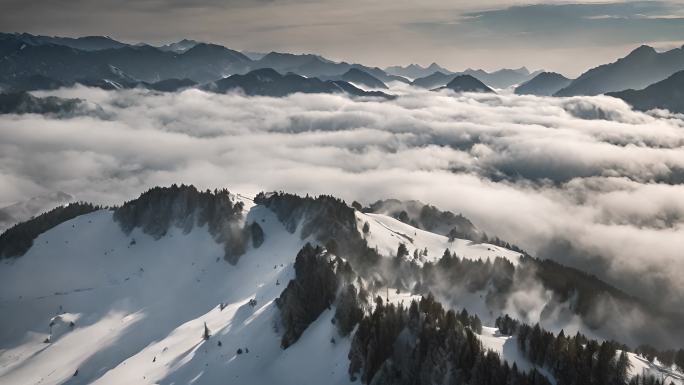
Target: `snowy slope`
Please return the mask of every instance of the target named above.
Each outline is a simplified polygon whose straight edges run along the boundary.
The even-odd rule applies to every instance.
[[[461,239],[456,239],[452,242],[445,236],[419,229],[386,215],[369,213],[362,213],[356,210],[357,226],[361,232],[365,222],[369,224],[369,234],[365,237],[370,247],[377,248],[379,253],[384,256],[395,256],[400,243],[406,244],[412,259],[414,249],[421,251],[427,247],[428,255],[415,262],[421,264],[428,261],[433,262],[439,260],[447,248],[461,258],[474,259],[493,259],[498,256],[510,260],[513,264],[517,264],[521,254],[489,243],[478,243]]]
[[[547,369],[534,366],[523,354],[518,348],[517,343],[517,337],[513,336],[505,336],[500,334],[497,328],[484,326],[482,332],[479,338],[485,348],[496,352],[511,365],[515,362],[520,370],[528,371],[535,367],[543,374],[554,384],[556,383],[555,378],[551,375]],[[651,363],[644,358],[630,352],[627,352],[631,366],[628,374],[632,377],[638,375],[642,376],[647,375],[653,376],[658,379],[666,379],[667,385],[671,382],[676,385],[680,385],[684,384],[684,374],[674,369],[668,368],[657,362]]]
[[[428,256],[416,262],[420,263],[437,261],[447,248],[463,259],[482,259],[504,257],[516,265],[521,254],[495,245],[484,243],[476,243],[468,240],[456,239],[451,242],[444,236],[419,229],[384,214],[363,213],[356,211],[357,227],[361,232],[365,222],[369,224],[369,232],[365,237],[370,247],[376,247],[381,255],[390,257],[395,255],[400,242],[407,245],[411,258],[415,249],[421,250],[428,248]],[[482,333],[479,337],[485,348],[495,351],[510,364],[515,362],[520,370],[529,371],[534,367],[523,355],[517,347],[516,337],[500,335],[497,328],[484,326]],[[677,385],[684,385],[684,374],[647,361],[633,353],[629,353],[632,368],[630,372],[632,376],[647,374],[673,381]],[[483,300],[483,293],[470,293],[464,292],[452,301],[445,301],[454,303],[472,313],[478,314],[481,319],[493,322],[490,312]],[[402,303],[407,307],[413,298],[419,301],[420,297],[406,292],[396,293],[396,289],[388,288],[389,302]],[[554,379],[546,369],[536,368],[554,383]],[[385,298],[385,292],[380,292],[381,297]]]
[[[305,241],[287,232],[270,211],[261,207],[253,207],[246,221],[258,221],[267,236],[261,248],[249,250],[234,267],[223,261],[223,249],[204,228],[196,228],[187,235],[176,230],[157,241],[135,230],[129,237],[123,234],[108,211],[98,211],[64,223],[40,236],[26,256],[0,264],[0,384],[12,384],[151,383],[231,383],[236,384],[275,383],[291,384],[348,383],[347,367],[348,339],[338,339],[335,344],[329,342],[336,332],[330,320],[334,311],[328,311],[306,330],[299,342],[286,350],[280,349],[280,339],[273,326],[277,310],[273,302],[293,275],[292,262]],[[51,319],[62,313],[63,320],[55,328],[51,343],[42,342],[49,336]],[[213,335],[206,342],[202,337],[205,322]],[[249,306],[249,299],[257,299],[257,306]],[[227,305],[221,311],[218,303]],[[25,277],[41,277],[34,281]]]
[[[484,326],[481,334],[479,338],[485,349],[491,350],[496,352],[511,365],[516,364],[519,370],[525,371],[529,371],[535,367],[540,372],[555,385],[556,382],[554,378],[546,369],[535,366],[528,360],[518,348],[516,337],[506,336],[500,335],[497,328]]]
[[[669,368],[658,362],[657,358],[652,362],[650,362],[644,358],[630,352],[627,352],[632,367],[630,369],[630,375],[632,376],[641,375],[639,376],[649,375],[658,379],[669,385],[671,381],[674,385],[680,385],[684,384],[684,374],[672,368]]]
[[[234,267],[224,261],[223,245],[217,244],[206,228],[196,227],[187,234],[176,228],[157,241],[136,229],[127,237],[113,220],[111,211],[101,210],[67,221],[39,236],[25,256],[0,262],[0,361],[0,384],[193,384],[344,384],[350,382],[347,372],[350,340],[339,336],[332,320],[335,309],[326,310],[306,330],[297,342],[285,350],[281,349],[277,320],[279,312],[274,302],[294,275],[293,263],[298,252],[309,239],[300,239],[299,232],[289,233],[270,210],[239,195],[248,210],[246,223],[258,222],[265,234],[265,242],[257,249],[249,248]],[[410,251],[428,249],[428,254],[418,262],[437,261],[447,248],[464,258],[506,258],[516,263],[521,254],[496,246],[457,239],[450,243],[446,237],[418,229],[385,215],[356,213],[358,231],[368,222],[370,230],[365,236],[369,244],[385,256],[393,257],[400,243],[405,243]],[[502,358],[524,370],[533,368],[518,350],[514,337],[500,336],[495,328],[484,327],[480,339],[485,347],[501,354]],[[488,312],[481,292],[466,293],[450,302],[456,306],[480,314]],[[390,302],[406,306],[420,297],[391,287],[374,292]],[[667,374],[664,369],[630,353],[633,375],[646,372]],[[212,336],[206,340],[202,338],[205,322]],[[674,371],[670,377],[677,385],[684,384]]]

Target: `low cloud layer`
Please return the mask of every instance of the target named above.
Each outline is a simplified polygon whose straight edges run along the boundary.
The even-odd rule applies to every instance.
[[[138,90],[115,92],[81,88],[51,92],[59,96],[87,98],[93,114],[66,119],[29,115],[0,117],[0,206],[57,191],[67,192],[77,199],[116,205],[152,186],[188,182],[203,188],[227,187],[232,191],[250,194],[263,190],[283,190],[305,194],[325,193],[368,203],[383,198],[417,199],[467,216],[478,226],[534,253],[588,270],[632,293],[681,310],[684,302],[684,121],[664,112],[650,115],[631,110],[624,102],[608,97],[547,98],[507,95],[459,95],[398,88],[402,96],[395,101],[355,100],[333,95],[295,95],[281,99],[210,94],[195,90],[174,94],[156,94]]]

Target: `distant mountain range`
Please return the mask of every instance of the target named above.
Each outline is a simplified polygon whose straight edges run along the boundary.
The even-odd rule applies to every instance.
[[[69,38],[3,33],[0,37],[0,88],[12,90],[28,90],[58,87],[76,82],[92,85],[116,84],[124,87],[143,82],[150,84],[169,79],[185,79],[199,83],[207,83],[235,74],[244,74],[256,69],[271,68],[282,74],[291,72],[304,76],[348,81],[372,88],[386,88],[386,83],[395,81],[410,83],[402,74],[412,78],[431,73],[427,79],[417,79],[413,84],[428,88],[443,86],[457,76],[465,73],[474,76],[491,87],[504,88],[528,79],[532,74],[525,68],[515,70],[505,69],[491,73],[481,70],[467,70],[462,73],[454,73],[434,63],[427,67],[412,65],[405,67],[391,67],[386,71],[379,68],[344,62],[336,62],[314,54],[268,53],[242,53],[222,46],[185,39],[177,42],[156,47],[144,44],[130,45],[105,37],[96,36],[77,38]]]
[[[101,79],[154,82],[172,78],[186,78],[201,82],[212,81],[234,72],[248,70],[251,60],[242,54],[221,46],[206,44],[199,44],[180,54],[162,50],[149,46],[126,46],[121,48],[84,51],[65,46],[52,44],[40,45],[28,45],[15,39],[1,39],[0,44],[0,83],[10,87],[15,87],[34,75],[62,82],[71,82],[81,80],[96,80]]]
[[[522,83],[529,80],[542,72],[536,71],[532,73],[524,67],[517,69],[503,69],[490,73],[483,70],[475,70],[471,69],[458,73],[450,73],[438,71],[424,77],[415,79],[411,84],[423,88],[434,88],[444,86],[456,77],[463,75],[468,75],[473,77],[486,84],[487,86],[497,88],[506,88],[516,84]]]
[[[405,67],[399,66],[391,66],[386,68],[385,71],[389,74],[400,76],[412,79],[416,79],[430,75],[436,72],[441,72],[447,74],[451,74],[453,72],[433,62],[433,63],[426,67],[421,66],[416,64],[411,64]]]
[[[173,52],[180,53],[184,52],[192,48],[201,43],[195,40],[183,39],[184,40],[157,47],[163,51],[169,51]]]
[[[442,72],[438,71],[427,76],[420,78],[414,80],[411,84],[418,87],[431,89],[437,87],[444,86],[457,76],[453,74],[449,74]]]
[[[531,73],[525,66],[517,69],[503,69],[489,73],[489,72],[479,69],[478,70],[468,69],[462,73],[474,77],[491,87],[498,88],[505,88],[528,81],[543,71],[536,71]]]
[[[379,68],[328,60],[320,56],[308,54],[271,53],[249,57],[243,53],[218,45],[185,40],[159,47],[141,44],[129,45],[104,37],[70,38],[56,38],[23,34],[6,34],[0,34],[0,88],[14,90],[42,89],[46,85],[51,87],[78,82],[86,84],[111,82],[118,83],[157,82],[169,79],[186,79],[199,83],[211,82],[233,74],[243,74],[256,69],[271,68],[283,74],[291,72],[308,77],[336,77],[351,76],[358,80],[362,73],[349,70],[361,71],[380,81],[376,82],[366,76],[365,82],[374,82],[374,88],[382,88],[381,83],[393,81],[409,82],[406,78],[388,74]]]
[[[242,53],[217,45],[186,40],[158,48],[147,45],[127,46],[86,51],[53,43],[50,39],[33,37],[29,39],[23,35],[5,34],[0,39],[0,50],[5,54],[0,60],[0,88],[10,92],[2,95],[3,113],[58,113],[75,106],[76,101],[63,101],[55,98],[41,99],[32,96],[24,91],[57,88],[77,84],[111,90],[120,89],[142,88],[163,92],[174,92],[187,88],[199,86],[206,90],[225,92],[239,88],[247,95],[282,96],[298,92],[309,93],[343,93],[355,96],[391,98],[393,96],[380,92],[366,92],[348,82],[375,89],[387,89],[386,85],[376,77],[363,70],[364,66],[336,63],[314,55],[298,55],[271,53],[254,62]],[[341,74],[325,76],[321,79],[303,76],[288,69],[294,69],[307,74],[326,74],[345,69]],[[381,70],[370,68],[368,70],[387,79],[393,79]]]
[[[542,72],[530,80],[522,84],[515,89],[515,93],[521,95],[527,94],[541,96],[551,96],[563,88],[570,84],[573,81],[558,73],[550,72]]]
[[[366,72],[356,68],[352,68],[345,73],[341,75],[336,76],[320,77],[321,80],[340,80],[356,84],[367,88],[376,89],[388,89],[387,85],[375,77]]]
[[[655,109],[666,109],[672,112],[679,113],[684,113],[684,71],[680,71],[666,79],[651,85],[641,90],[628,90],[617,92],[607,94],[607,95],[622,99],[632,106],[636,109],[644,111]]]
[[[293,73],[281,74],[271,68],[265,68],[252,71],[244,75],[234,75],[203,86],[207,90],[223,93],[239,89],[247,95],[254,95],[280,97],[296,93],[342,93],[357,96],[392,98],[392,96],[379,91],[368,92],[358,88],[345,81],[323,80],[316,78],[307,78]]]
[[[51,44],[64,46],[85,51],[94,51],[108,49],[121,48],[127,46],[127,44],[119,42],[107,36],[90,36],[74,38],[66,37],[57,37],[34,35],[26,33],[0,33],[0,41],[5,40],[14,40],[27,45],[35,46]]]
[[[383,82],[397,81],[408,83],[410,82],[402,77],[388,74],[380,68],[374,67],[369,67],[358,64],[352,64],[345,62],[335,62],[314,54],[296,54],[271,52],[267,54],[260,59],[253,62],[250,66],[252,69],[267,68],[272,68],[281,73],[286,73],[290,72],[309,77],[334,76],[343,74],[347,72],[351,69],[357,69],[369,74]]]
[[[630,89],[641,89],[649,85],[667,78],[676,72],[684,69],[684,47],[660,53],[650,46],[643,45],[636,49],[626,56],[612,63],[599,66],[584,73],[566,87],[557,92],[555,96],[594,95]]]
[[[460,72],[453,72],[435,63],[425,67],[415,64],[404,66],[393,66],[383,69],[351,63],[333,61],[318,55],[310,54],[240,52],[223,46],[186,39],[157,47],[145,44],[130,45],[105,36],[69,37],[40,36],[23,33],[0,33],[0,91],[13,92],[60,88],[78,83],[108,89],[141,87],[164,92],[171,92],[190,87],[213,84],[232,75],[244,75],[255,70],[269,68],[291,79],[290,73],[306,78],[319,78],[323,88],[357,94],[364,92],[351,84],[370,89],[386,89],[389,82],[401,82],[428,89],[444,87],[458,77],[468,75],[483,83],[489,89],[502,89],[517,85],[515,93],[549,96],[595,95],[632,89],[638,90],[666,79],[676,72],[684,70],[684,47],[660,53],[648,46],[641,46],[617,61],[591,69],[572,81],[560,74],[540,71],[531,72],[525,67],[488,72],[480,69],[470,69]],[[309,84],[286,89],[306,89],[314,83]],[[637,95],[632,91],[618,96]],[[639,106],[648,106],[640,102],[635,102]]]

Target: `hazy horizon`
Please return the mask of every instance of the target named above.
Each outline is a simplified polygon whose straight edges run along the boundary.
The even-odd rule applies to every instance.
[[[590,68],[622,57],[640,45],[648,44],[662,51],[684,45],[684,4],[668,1],[569,2],[547,1],[532,2],[505,0],[467,1],[456,4],[434,0],[417,4],[379,1],[372,4],[355,3],[311,2],[304,0],[288,0],[281,2],[261,0],[218,2],[214,1],[192,2],[181,0],[144,0],[117,5],[109,0],[94,2],[60,0],[48,3],[32,2],[36,7],[17,0],[0,0],[4,11],[0,18],[4,31],[72,37],[94,35],[105,35],[127,43],[165,44],[186,38],[219,44],[241,51],[267,52],[316,53],[332,60],[354,62],[381,67],[414,63],[424,65],[435,62],[454,71],[470,68],[481,68],[490,71],[502,68],[526,67],[531,71],[539,69],[559,72],[574,77]]]

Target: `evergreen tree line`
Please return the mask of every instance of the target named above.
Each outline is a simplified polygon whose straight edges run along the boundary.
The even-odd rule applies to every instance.
[[[31,247],[35,239],[41,234],[55,227],[60,224],[79,216],[101,209],[101,207],[88,203],[78,202],[55,208],[29,220],[15,225],[8,229],[0,235],[0,259],[7,258],[18,257],[24,255]]]
[[[331,239],[337,239],[338,243],[351,237],[353,232],[356,232],[356,218],[353,209],[342,200],[328,195],[321,195],[314,198],[309,196],[301,197],[297,195],[281,192],[275,193],[259,193],[255,198],[254,202],[272,210],[290,233],[294,233],[297,228],[301,227],[301,238],[304,239],[312,235],[322,244]]]
[[[308,242],[297,254],[294,265],[295,275],[281,294],[275,301],[280,310],[281,322],[283,329],[281,345],[284,349],[296,342],[307,327],[318,318],[323,311],[330,309],[337,298],[337,305],[334,319],[341,334],[346,336],[351,331],[361,318],[363,314],[362,302],[366,302],[364,293],[358,293],[352,283],[355,275],[348,263],[328,252],[320,246],[313,246]]]
[[[635,352],[646,359],[650,362],[654,362],[657,357],[659,362],[666,366],[670,367],[674,365],[681,371],[684,372],[684,349],[672,350],[659,350],[649,345],[644,344],[637,347]]]
[[[458,313],[452,310],[446,310],[429,294],[418,301],[412,301],[408,308],[391,304],[385,304],[380,296],[376,298],[374,311],[362,319],[353,338],[349,355],[350,361],[349,372],[352,380],[359,378],[364,384],[407,384],[447,384],[496,385],[517,384],[544,385],[549,384],[548,380],[535,370],[525,373],[519,371],[516,365],[511,366],[500,358],[497,353],[485,350],[475,333],[481,326],[479,319],[464,312]]]
[[[613,341],[598,342],[577,332],[574,336],[566,336],[562,329],[557,335],[545,330],[538,324],[531,326],[520,322],[505,315],[497,318],[495,325],[503,335],[516,335],[518,348],[535,365],[549,369],[556,379],[559,385],[606,385],[663,384],[660,380],[651,376],[630,378],[629,371],[632,366],[627,353],[628,347]]]
[[[125,203],[115,210],[113,217],[119,224],[124,233],[129,234],[134,228],[139,228],[145,233],[158,239],[164,236],[172,226],[180,228],[184,233],[188,233],[196,226],[201,227],[206,225],[216,241],[224,244],[225,259],[233,265],[246,250],[250,237],[254,234],[259,235],[259,229],[240,226],[244,208],[242,202],[233,202],[227,189],[199,191],[193,185],[173,185],[169,187],[155,187],[143,193],[139,198]]]
[[[366,226],[362,223],[357,224],[353,208],[346,205],[343,201],[330,196],[306,197],[283,193],[261,194],[255,199],[256,203],[265,205],[276,213],[281,222],[294,231],[301,222],[302,235],[313,235],[316,240],[349,262],[356,272],[368,282],[370,290],[388,286],[422,295],[432,292],[442,297],[450,297],[452,289],[460,292],[465,288],[472,293],[484,291],[487,305],[494,312],[502,310],[509,296],[519,283],[534,281],[539,282],[554,294],[554,300],[560,303],[572,301],[571,309],[591,327],[605,326],[615,314],[627,313],[636,307],[645,313],[654,315],[654,319],[672,320],[651,306],[607,284],[594,276],[549,260],[540,260],[523,253],[517,265],[501,257],[485,260],[475,260],[462,258],[447,250],[437,262],[424,262],[425,258],[419,261],[410,257],[409,243],[399,246],[394,258],[384,258],[376,249],[369,247],[367,240],[372,230],[365,232],[357,230]],[[598,312],[592,310],[604,307],[607,302],[613,307],[610,311]],[[497,241],[495,237],[493,241],[513,249],[513,245]],[[416,254],[419,259],[426,256],[424,250]],[[412,244],[413,248],[420,249],[420,245]]]

